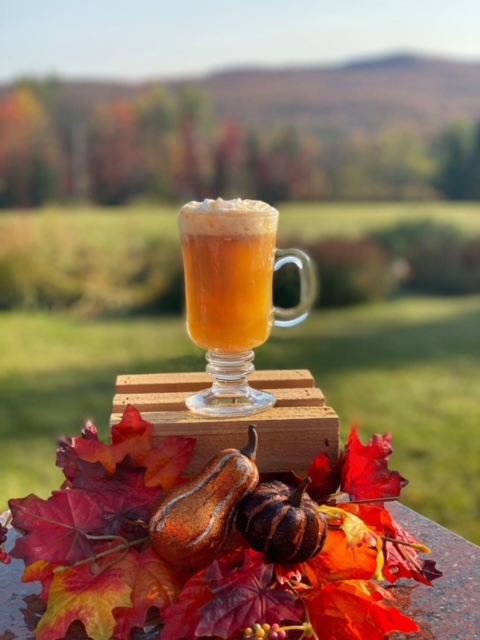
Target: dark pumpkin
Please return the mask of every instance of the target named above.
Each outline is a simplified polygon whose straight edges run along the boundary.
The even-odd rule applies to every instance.
[[[308,477],[296,488],[277,481],[259,484],[255,490],[240,503],[237,515],[237,526],[254,550],[263,552],[269,561],[292,563],[303,562],[317,555],[325,544],[327,533],[327,523],[323,514],[318,511],[318,505],[304,492],[310,481]]]

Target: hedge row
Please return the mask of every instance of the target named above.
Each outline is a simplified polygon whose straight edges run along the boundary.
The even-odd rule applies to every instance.
[[[183,309],[183,273],[180,253],[177,245],[157,239],[143,241],[139,246],[118,248],[112,253],[101,247],[76,241],[64,247],[60,236],[38,246],[6,233],[0,246],[0,309],[42,309],[63,310],[89,316],[142,312],[163,313],[180,313]],[[321,290],[317,305],[321,307],[335,307],[383,300],[402,288],[433,294],[456,295],[480,292],[480,237],[466,238],[455,227],[420,221],[401,225],[363,239],[327,239],[306,245],[292,237],[281,245],[303,248],[315,262],[320,276]],[[298,297],[298,277],[294,269],[286,267],[276,273],[274,284],[275,304],[283,306],[294,305]]]

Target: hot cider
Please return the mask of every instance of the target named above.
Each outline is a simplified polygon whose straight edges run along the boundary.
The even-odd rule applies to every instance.
[[[209,350],[218,350],[236,353],[253,349],[264,343],[268,339],[274,319],[273,312],[272,289],[278,215],[276,209],[262,202],[245,200],[224,201],[220,199],[216,201],[207,200],[202,203],[190,203],[182,208],[179,215],[179,221],[185,272],[187,320],[187,325],[190,336],[197,345]]]

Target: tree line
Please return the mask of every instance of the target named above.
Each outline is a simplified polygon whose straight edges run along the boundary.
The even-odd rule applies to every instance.
[[[267,130],[247,130],[234,121],[217,121],[208,96],[192,86],[184,85],[174,91],[159,84],[132,99],[114,100],[88,108],[68,100],[61,82],[26,80],[18,83],[0,102],[0,208],[35,207],[50,202],[92,202],[102,205],[120,205],[144,198],[160,201],[181,201],[221,195],[225,197],[247,196],[272,202],[295,200],[410,200],[437,197],[454,200],[480,200],[480,123],[456,124],[432,139],[407,126],[382,130],[373,135],[360,131],[330,131],[328,136],[284,126]]]

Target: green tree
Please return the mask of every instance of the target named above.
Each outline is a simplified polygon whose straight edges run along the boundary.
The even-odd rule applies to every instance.
[[[145,181],[146,195],[155,199],[170,200],[175,198],[175,190],[172,159],[175,148],[175,136],[178,129],[179,119],[176,101],[173,94],[159,84],[142,96],[135,102],[140,150],[145,171]]]
[[[176,191],[182,200],[195,198],[200,200],[208,194],[212,171],[212,160],[211,145],[206,142],[211,129],[211,113],[210,102],[204,93],[189,85],[182,85],[179,89],[177,95],[177,105],[179,116],[179,127],[177,137],[176,151],[174,155]]]
[[[472,144],[470,156],[467,169],[468,193],[468,199],[477,201],[480,200],[480,121],[475,126],[472,135]]]
[[[473,134],[472,125],[464,123],[459,123],[450,127],[443,133],[437,146],[437,152],[440,159],[438,172],[434,184],[442,195],[450,200],[468,200],[471,196],[471,187],[472,173],[470,166],[472,158]]]
[[[432,193],[430,185],[434,169],[434,163],[430,157],[426,142],[414,131],[407,128],[395,128],[380,132],[373,138],[363,133],[356,133],[345,140],[342,149],[343,161],[338,164],[337,169],[341,172],[336,181],[338,190],[337,197],[350,199],[375,200],[408,200],[431,197]]]

